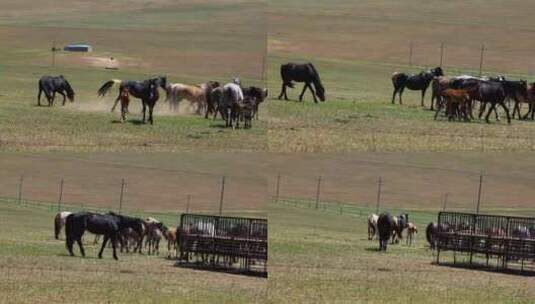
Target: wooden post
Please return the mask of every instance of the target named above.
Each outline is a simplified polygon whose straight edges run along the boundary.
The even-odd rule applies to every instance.
[[[449,193],[445,193],[443,200],[443,211],[445,211],[447,206],[448,198]]]
[[[316,198],[316,202],[315,209],[317,210],[319,206],[320,193],[321,189],[321,185],[322,177],[320,176],[319,175],[317,185]]]
[[[64,179],[62,178],[60,182],[59,192],[58,205],[58,210],[56,211],[60,212],[61,210],[61,208],[63,193]]]
[[[412,63],[413,53],[413,42],[411,39],[409,47],[409,66],[412,67],[413,61]]]
[[[484,58],[484,53],[486,49],[485,48],[484,44],[482,44],[481,47],[480,60],[479,73],[479,77],[483,76],[482,75],[482,73]]]
[[[280,188],[280,177],[281,179],[280,172],[277,176],[276,187],[276,191],[275,202],[277,203],[279,202]]]
[[[476,214],[479,214],[480,210],[480,205],[482,192],[483,176],[483,171],[481,171],[480,175],[478,191],[477,205],[476,210]]]
[[[21,175],[20,177],[18,191],[18,202],[20,206],[22,203],[23,187],[24,179],[24,175]]]
[[[191,200],[191,195],[188,194],[186,200],[186,213],[189,213],[190,202]]]
[[[442,69],[443,65],[444,49],[444,44],[442,41],[440,49],[440,66]]]
[[[377,200],[376,203],[376,214],[380,213],[379,212],[381,198],[382,184],[382,177],[379,177],[378,182]]]
[[[222,178],[221,187],[220,200],[219,209],[219,213],[220,217],[222,215],[222,211],[224,198],[225,185],[225,181],[226,177],[224,175]]]
[[[53,41],[51,52],[52,52],[52,67],[55,67],[55,62],[56,62],[55,58],[56,54],[56,43],[57,42]]]
[[[122,210],[123,199],[124,195],[125,187],[126,185],[124,177],[122,180],[121,187],[120,197],[119,206],[119,214],[121,214]]]

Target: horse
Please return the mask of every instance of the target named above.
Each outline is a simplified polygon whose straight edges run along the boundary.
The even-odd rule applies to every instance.
[[[472,111],[471,106],[469,93],[465,90],[459,89],[460,90],[452,89],[446,89],[441,91],[439,96],[445,98],[445,103],[438,103],[437,108],[434,118],[436,120],[439,113],[444,106],[446,109],[446,113],[448,116],[448,120],[453,120],[455,114],[458,114],[460,120],[462,115],[466,121],[470,120],[469,115],[470,117]]]
[[[62,211],[64,212],[61,212],[57,213],[54,219],[54,223],[55,239],[59,239],[59,235],[61,231],[61,229],[65,226],[66,218],[73,212]]]
[[[407,235],[406,244],[410,246],[413,244],[413,239],[414,241],[415,236],[418,232],[417,226],[414,223],[410,222],[409,221],[407,228]]]
[[[441,94],[445,89],[449,88],[451,80],[449,77],[443,76],[437,76],[433,78],[431,86],[432,86],[432,93],[430,109],[432,112],[434,109],[434,105],[436,101],[437,107],[441,105],[442,101]]]
[[[379,238],[379,251],[386,251],[388,243],[393,233],[396,226],[394,219],[390,214],[385,212],[380,214],[377,221],[378,234]]]
[[[479,117],[481,118],[481,116],[485,110],[486,104],[490,103],[490,107],[485,117],[485,121],[490,124],[489,117],[492,111],[496,109],[496,105],[500,105],[506,113],[507,120],[509,125],[511,123],[511,119],[508,108],[505,104],[506,93],[505,92],[504,86],[501,82],[489,81],[481,81],[478,86],[478,90],[477,91],[480,98],[481,98],[482,106],[479,113]]]
[[[256,101],[253,114],[256,118],[258,121],[258,110],[260,103],[264,102],[268,95],[268,89],[266,88],[263,89],[258,87],[252,86],[246,88],[242,88],[243,93],[245,98],[249,97],[253,97]]]
[[[368,216],[368,240],[373,240],[373,238],[377,233],[377,227],[378,215],[377,215],[373,213]]]
[[[164,233],[166,238],[168,242],[168,256],[169,258],[172,256],[171,251],[172,248],[175,253],[175,257],[176,256],[177,244],[177,233],[178,229],[175,227],[170,227]]]
[[[426,228],[426,238],[429,244],[431,249],[435,249],[437,245],[437,244],[438,224],[436,222],[432,222],[428,224]]]
[[[208,104],[207,97],[212,90],[220,86],[219,82],[215,81],[209,81],[209,82],[196,85],[190,85],[179,83],[171,83],[166,86],[166,101],[169,101],[170,109],[176,110],[179,104],[182,99],[186,99],[196,106],[196,114],[200,114],[201,110],[205,109],[206,113],[208,113]]]
[[[121,89],[119,97],[120,98],[121,112],[121,120],[123,124],[126,120],[126,115],[128,112],[128,108],[130,100],[129,95],[128,88],[125,87]]]
[[[437,67],[427,71],[423,71],[418,74],[414,75],[410,75],[405,73],[399,72],[394,72],[391,78],[394,89],[392,99],[392,104],[396,103],[395,102],[395,98],[396,94],[399,94],[399,103],[402,104],[402,95],[405,88],[417,91],[421,91],[421,106],[424,107],[424,99],[426,91],[434,77],[445,76],[441,67]]]
[[[397,243],[403,238],[402,234],[404,229],[408,228],[409,214],[405,213],[398,216],[393,217],[393,223],[394,223],[392,239],[392,243],[396,242]]]
[[[316,96],[323,102],[325,99],[325,90],[323,86],[318,72],[312,63],[299,64],[293,63],[289,63],[281,65],[280,72],[282,80],[282,86],[280,95],[278,97],[279,101],[284,96],[285,100],[288,100],[286,91],[287,87],[294,88],[293,81],[298,82],[305,82],[302,93],[299,96],[299,101],[302,101],[305,92],[307,88],[311,91],[315,103],[318,103]],[[311,87],[314,86],[315,90]]]
[[[70,102],[74,102],[75,93],[70,84],[64,77],[62,74],[58,76],[45,76],[41,77],[38,83],[39,92],[38,93],[38,106],[41,106],[40,100],[43,92],[44,92],[47,99],[49,107],[53,106],[55,98],[55,94],[57,93],[63,96],[63,100],[62,105],[64,106],[66,102],[66,97]]]
[[[98,91],[99,97],[104,97],[111,89],[115,84],[119,85],[119,92],[122,92],[126,88],[129,94],[134,97],[142,100],[143,123],[146,123],[146,108],[149,107],[149,116],[148,120],[152,126],[153,122],[153,110],[155,105],[159,98],[159,93],[157,88],[160,87],[165,90],[166,89],[167,81],[166,77],[160,75],[160,77],[149,79],[142,81],[137,81],[113,79],[104,83]],[[113,112],[120,99],[118,95],[111,110]]]
[[[113,252],[113,259],[118,260],[116,252],[116,246],[120,236],[119,234],[122,229],[131,228],[138,233],[142,232],[141,220],[140,219],[119,215],[111,212],[107,214],[100,214],[88,212],[77,212],[69,215],[66,220],[65,230],[66,238],[66,246],[71,256],[74,256],[73,249],[74,242],[78,243],[80,249],[81,255],[85,257],[85,253],[82,242],[82,237],[86,230],[97,235],[104,235],[103,243],[97,257],[102,258],[102,253],[109,239],[111,240]]]
[[[225,121],[225,126],[235,128],[237,123],[238,115],[237,111],[238,111],[237,107],[243,102],[244,98],[243,92],[240,86],[234,83],[229,83],[221,87],[214,89],[214,96],[217,96],[217,107],[214,117],[214,120],[218,112],[219,112]]]
[[[514,105],[512,117],[514,119],[516,114],[518,114],[518,119],[522,119],[527,116],[521,116],[520,111],[520,107],[521,103],[528,102],[528,88],[527,81],[523,80],[515,81],[503,80],[498,81],[503,85],[504,91],[507,99],[514,101]]]

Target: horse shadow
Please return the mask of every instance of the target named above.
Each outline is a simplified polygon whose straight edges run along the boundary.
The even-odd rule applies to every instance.
[[[124,123],[128,123],[134,125],[147,125],[140,119],[129,119],[124,122]],[[111,121],[112,124],[123,124],[123,123],[121,120],[117,119]]]

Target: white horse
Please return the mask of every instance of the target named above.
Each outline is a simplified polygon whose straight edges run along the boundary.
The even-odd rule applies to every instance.
[[[223,94],[219,94],[220,96],[218,103],[217,110],[225,121],[226,123],[226,127],[231,127],[235,128],[238,123],[237,106],[244,101],[244,95],[242,90],[240,86],[233,82],[234,83],[229,83],[223,86],[221,90]]]
[[[59,239],[59,235],[61,231],[61,229],[65,226],[66,220],[66,218],[73,212],[62,211],[64,212],[61,212],[57,213],[54,219],[55,233],[55,239]]]
[[[379,216],[376,214],[373,213],[368,216],[368,240],[373,240],[374,236],[376,236],[378,231],[377,226],[377,224]]]

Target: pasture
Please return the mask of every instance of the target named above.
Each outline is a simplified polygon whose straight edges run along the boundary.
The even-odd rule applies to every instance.
[[[490,126],[477,119],[470,123],[450,122],[443,118],[433,122],[433,112],[421,108],[419,92],[404,90],[404,105],[391,105],[392,91],[391,74],[396,71],[415,72],[440,65],[440,44],[445,43],[443,67],[446,75],[478,74],[481,43],[485,44],[486,50],[483,71],[486,75],[503,74],[512,79],[535,80],[532,75],[534,67],[528,51],[534,47],[531,42],[532,31],[528,29],[526,12],[534,5],[528,1],[517,1],[507,4],[497,1],[487,1],[483,7],[476,1],[468,2],[460,12],[457,4],[440,1],[412,1],[408,6],[406,1],[322,1],[313,3],[281,0],[272,2],[268,8],[269,24],[269,87],[272,99],[267,103],[269,113],[268,150],[273,151],[296,152],[406,151],[533,151],[532,121],[514,121],[510,127],[504,122],[491,121]],[[316,65],[326,90],[327,102],[314,105],[309,93],[305,94],[306,103],[276,101],[281,87],[279,65],[290,61],[311,61]],[[295,89],[289,91],[290,98],[296,101],[303,84],[297,84]],[[413,41],[413,66],[409,67],[409,41]],[[426,103],[429,108],[430,93],[428,89]],[[501,16],[515,16],[515,18],[501,18]]]
[[[195,84],[212,80],[228,83],[233,76],[240,76],[244,85],[261,85],[263,77],[262,63],[265,52],[265,19],[263,15],[264,2],[224,1],[216,3],[193,1],[176,2],[161,0],[147,4],[137,1],[109,3],[105,1],[85,2],[58,2],[44,1],[36,4],[31,1],[3,2],[0,6],[0,34],[3,43],[0,47],[1,84],[0,89],[1,150],[47,151],[54,150],[85,151],[188,151],[194,150],[251,151],[265,150],[266,124],[263,120],[255,121],[253,130],[231,132],[223,128],[224,122],[208,120],[188,113],[187,108],[181,116],[170,112],[163,91],[155,110],[155,125],[151,127],[140,125],[140,101],[132,101],[128,124],[119,124],[119,112],[110,113],[113,99],[117,96],[117,89],[104,99],[97,98],[97,89],[106,81],[113,78],[139,80],[166,74],[169,81]],[[75,103],[62,108],[36,107],[38,79],[44,74],[63,75],[70,81],[77,94]],[[82,41],[92,44],[94,51],[88,54],[57,52],[53,67],[51,48],[55,42],[57,48],[73,42]],[[119,70],[105,69],[111,56],[119,64]]]

